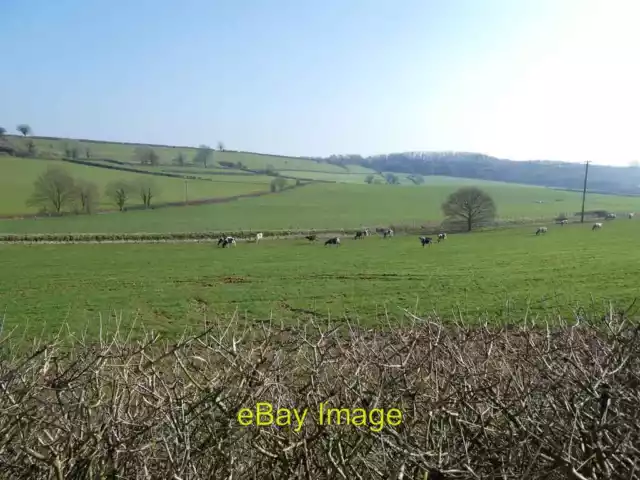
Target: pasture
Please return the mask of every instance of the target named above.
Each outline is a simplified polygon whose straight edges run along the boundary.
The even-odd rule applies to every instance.
[[[156,202],[164,202],[185,201],[185,179],[155,176],[68,163],[63,161],[8,157],[1,156],[0,161],[0,215],[5,215],[36,212],[39,208],[26,206],[26,201],[32,193],[34,180],[50,166],[63,168],[76,178],[92,181],[99,187],[101,194],[101,208],[115,208],[111,201],[103,194],[104,188],[108,183],[118,180],[135,181],[141,179],[152,180],[157,188]],[[226,197],[243,194],[269,191],[270,176],[221,176],[206,180],[189,180],[187,190],[188,200]],[[131,205],[142,204],[141,200],[134,195],[130,200]]]
[[[550,226],[548,234],[536,237],[534,227],[452,235],[440,244],[422,247],[417,236],[399,236],[385,240],[376,236],[360,240],[342,237],[342,246],[322,246],[322,241],[312,244],[305,240],[265,240],[257,244],[241,242],[236,247],[220,248],[210,243],[196,244],[0,245],[0,310],[5,313],[5,329],[18,326],[31,334],[54,333],[66,321],[75,332],[85,329],[93,336],[99,331],[101,314],[104,328],[113,328],[113,320],[107,321],[111,312],[121,313],[125,326],[136,318],[148,327],[171,335],[180,333],[188,325],[201,324],[205,316],[238,314],[249,322],[267,320],[271,314],[279,321],[293,321],[311,313],[319,317],[348,318],[372,325],[401,317],[403,307],[422,316],[437,312],[445,318],[461,315],[471,321],[485,314],[496,320],[519,321],[526,317],[562,315],[569,318],[578,307],[603,309],[609,300],[624,308],[640,295],[637,269],[640,253],[636,246],[640,223],[632,220],[617,220],[607,223],[602,230],[591,232],[591,225]]]
[[[342,173],[352,171],[357,173],[374,172],[360,166],[349,166],[345,168],[334,165],[302,158],[244,152],[226,151],[219,151],[215,150],[211,158],[210,167],[216,166],[220,161],[236,163],[241,162],[248,168],[254,170],[266,169],[270,164],[277,170],[284,169]],[[92,159],[110,159],[125,162],[139,163],[135,154],[137,148],[147,146],[143,144],[128,144],[105,142],[95,142],[77,141],[73,139],[51,138],[44,138],[35,136],[30,138],[34,143],[38,151],[46,157],[62,157],[65,150],[65,145],[75,145],[79,147],[81,158],[85,158],[86,149],[90,149]],[[185,156],[187,164],[192,164],[197,151],[196,147],[176,146],[150,146],[158,155],[159,163],[163,165],[172,165],[176,157],[181,153]],[[8,135],[9,140],[16,145],[23,145],[28,140],[12,135]],[[215,148],[216,144],[209,144],[210,147]]]
[[[183,207],[175,207],[104,215],[16,220],[0,220],[0,233],[106,233],[173,232],[235,230],[325,229],[357,228],[363,225],[403,225],[418,226],[428,223],[438,223],[442,220],[441,203],[461,184],[440,182],[442,183],[422,186],[402,186],[354,184],[316,184],[258,198],[241,199],[230,203]],[[500,220],[527,220],[554,217],[563,211],[572,214],[580,210],[581,193],[562,191],[539,187],[530,187],[494,182],[473,182],[494,197]],[[590,194],[587,198],[586,209],[604,209],[621,212],[640,210],[640,198]],[[222,182],[214,188],[222,188]]]

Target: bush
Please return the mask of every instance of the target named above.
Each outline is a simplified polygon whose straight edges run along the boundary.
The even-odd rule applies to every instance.
[[[638,467],[637,434],[640,429],[640,380],[640,325],[612,314],[604,318],[583,316],[578,328],[561,323],[551,327],[508,327],[444,324],[436,318],[418,319],[384,330],[334,325],[324,319],[309,319],[296,327],[278,328],[267,322],[243,336],[238,323],[219,321],[176,342],[164,342],[152,332],[134,342],[125,340],[127,332],[96,342],[80,341],[65,347],[63,338],[21,349],[6,341],[0,371],[1,387],[0,458],[6,478],[90,478],[122,477],[129,478],[380,478],[427,478],[633,478],[632,469]],[[399,409],[402,415],[400,425],[378,428],[377,414],[367,426],[337,425],[318,425],[317,414],[322,402],[326,408]],[[261,403],[310,411],[298,433],[291,426],[240,426],[238,414]],[[55,449],[43,449],[40,443],[44,432]]]

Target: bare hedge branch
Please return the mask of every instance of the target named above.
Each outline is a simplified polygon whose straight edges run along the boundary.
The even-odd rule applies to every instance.
[[[339,326],[312,318],[293,329],[266,324],[245,327],[237,320],[218,322],[170,344],[151,332],[135,343],[121,332],[93,343],[81,339],[68,348],[60,340],[34,346],[27,354],[5,339],[0,346],[0,478],[127,478],[136,479],[285,478],[412,479],[437,478],[566,479],[637,478],[640,464],[640,326],[612,314],[601,320],[583,320],[576,326],[493,327],[444,324],[436,319],[411,318],[407,325],[374,330],[347,323]],[[337,408],[400,409],[403,421],[397,426],[318,425],[317,414],[321,403]],[[310,408],[300,431],[293,426],[241,426],[237,414],[244,408],[254,408],[258,402],[268,402],[275,408]]]

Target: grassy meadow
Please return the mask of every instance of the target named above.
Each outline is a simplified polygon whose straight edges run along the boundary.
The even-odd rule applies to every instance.
[[[270,165],[277,169],[300,170],[312,172],[343,173],[347,172],[362,173],[373,173],[373,171],[361,166],[348,166],[344,168],[334,165],[302,158],[244,152],[228,151],[221,151],[215,150],[212,155],[210,167],[219,166],[219,161],[234,162],[241,162],[250,170],[260,170],[265,169]],[[65,145],[75,145],[79,147],[81,158],[85,158],[86,149],[90,150],[91,158],[98,159],[111,159],[120,161],[137,163],[135,156],[136,149],[147,145],[141,144],[124,144],[105,142],[94,142],[78,141],[71,139],[54,139],[38,137],[30,137],[39,152],[47,156],[63,156],[65,149]],[[187,164],[191,164],[197,151],[197,147],[163,146],[151,146],[157,154],[160,165],[172,165],[175,158],[181,153],[185,156]],[[27,140],[11,135],[7,137],[16,145],[24,144]],[[216,144],[209,147],[215,148]]]
[[[276,194],[257,198],[243,199],[228,203],[186,207],[173,207],[147,211],[137,211],[102,215],[16,220],[0,220],[0,233],[106,233],[173,232],[224,230],[335,229],[389,224],[419,226],[426,223],[436,223],[442,220],[441,204],[448,195],[464,184],[476,184],[492,195],[497,205],[499,219],[505,220],[550,219],[562,212],[573,214],[581,209],[581,193],[493,182],[467,181],[463,179],[461,183],[440,181],[420,186],[402,186],[354,184],[313,184]],[[621,212],[640,211],[640,198],[593,194],[588,196],[587,209],[604,209]],[[182,180],[175,180],[182,186]],[[220,188],[221,183],[212,188]]]
[[[470,319],[485,315],[517,321],[527,316],[556,314],[566,316],[579,307],[603,309],[608,300],[625,307],[640,295],[639,273],[640,251],[634,246],[640,230],[640,221],[622,219],[607,223],[601,231],[590,231],[590,225],[553,226],[546,236],[535,236],[531,227],[452,235],[444,243],[422,248],[414,235],[389,239],[373,237],[362,240],[345,239],[340,248],[308,243],[304,240],[267,240],[260,243],[239,243],[236,248],[222,249],[209,244],[0,245],[3,267],[0,274],[0,308],[5,314],[5,328],[26,327],[32,335],[42,330],[52,334],[66,321],[75,332],[86,328],[94,335],[100,327],[100,315],[107,329],[109,314],[120,313],[126,325],[136,318],[150,328],[176,335],[188,325],[201,323],[205,315],[230,315],[236,311],[251,321],[273,318],[291,321],[312,311],[319,316],[350,317],[372,325],[384,320],[386,314],[397,319],[405,308],[424,316],[437,311],[443,315],[464,315]]]
[[[185,201],[185,183],[183,179],[148,175],[69,163],[61,161],[0,156],[0,215],[27,213],[34,213],[38,211],[38,207],[30,207],[25,204],[32,193],[34,180],[50,166],[63,168],[75,177],[94,182],[99,187],[101,194],[110,182],[118,180],[135,181],[141,179],[152,179],[158,190],[156,201],[161,202]],[[271,177],[260,175],[251,176],[223,175],[205,180],[189,180],[187,190],[188,200],[226,197],[243,194],[269,191],[269,184]],[[100,208],[115,208],[110,199],[102,194]],[[130,205],[142,204],[138,197],[132,197]]]

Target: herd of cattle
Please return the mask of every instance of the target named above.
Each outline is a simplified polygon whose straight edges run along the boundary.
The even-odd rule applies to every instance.
[[[536,231],[536,235],[538,235],[547,233],[548,229],[545,225],[542,227],[538,227]],[[592,225],[592,231],[595,230],[600,229],[604,226],[601,222],[597,222]],[[606,220],[612,220],[618,217],[615,213],[608,213],[605,217]],[[562,226],[568,223],[568,219],[563,219],[558,223]],[[635,213],[628,213],[628,218],[631,219],[635,216]]]
[[[236,239],[232,236],[223,235],[218,240],[218,246],[226,247],[231,245],[236,246]],[[394,231],[390,228],[376,228],[375,232],[383,236],[384,238],[393,237]],[[356,232],[354,236],[355,240],[371,236],[371,232],[368,227]],[[340,237],[331,237],[324,242],[324,245],[335,245],[339,246],[341,244]],[[433,237],[420,236],[419,239],[422,246],[433,244]],[[537,228],[535,235],[545,234],[549,231],[545,225]],[[437,236],[438,243],[446,239],[448,234],[440,232]],[[304,237],[311,242],[317,241],[317,234],[312,234]],[[601,222],[593,223],[592,230],[601,229],[603,225]],[[263,233],[257,233],[254,240],[258,242],[263,239]],[[616,218],[616,213],[608,213],[605,218],[611,220]],[[567,224],[569,220],[563,219],[558,223],[562,226]],[[632,219],[635,213],[629,213],[627,218]]]
[[[217,245],[223,247],[223,248],[231,245],[236,246],[236,241],[235,237],[223,234],[218,240]],[[376,228],[375,232],[381,235],[385,238],[393,237],[394,233],[393,229],[389,228]],[[355,240],[371,236],[371,232],[369,228],[365,228],[356,232],[354,236]],[[324,242],[324,245],[335,245],[339,246],[341,244],[340,237],[331,237]],[[423,246],[433,244],[433,238],[421,236],[418,238]],[[316,233],[303,237],[311,242],[315,242],[318,239]],[[437,237],[437,241],[438,243],[447,238],[447,233],[440,233]],[[258,242],[263,239],[263,233],[257,233],[255,237],[255,242]]]

